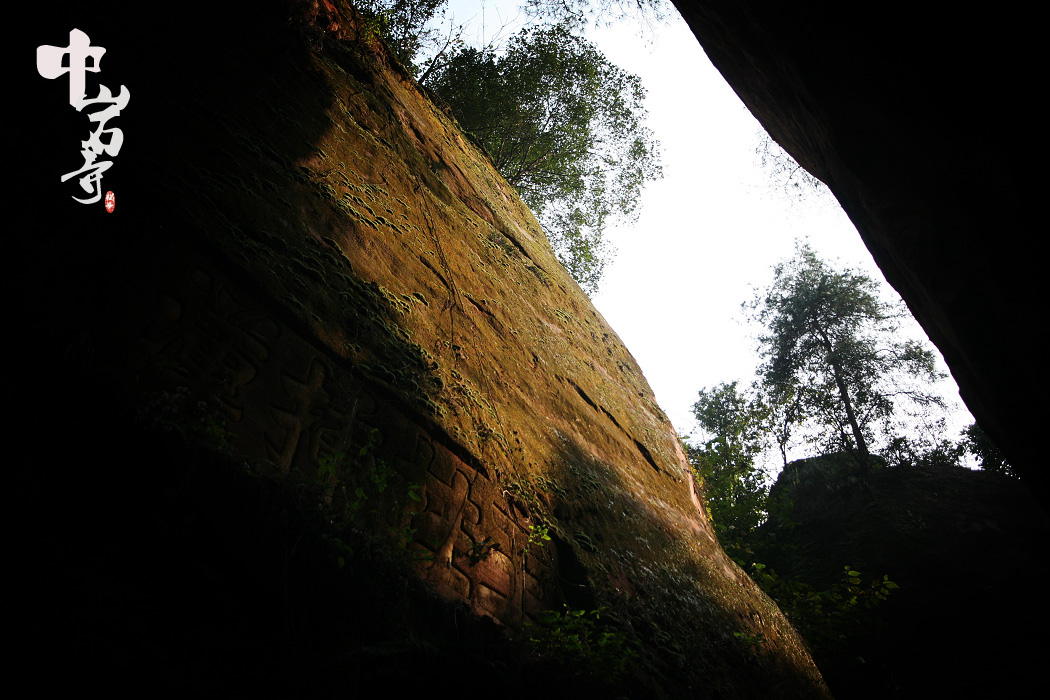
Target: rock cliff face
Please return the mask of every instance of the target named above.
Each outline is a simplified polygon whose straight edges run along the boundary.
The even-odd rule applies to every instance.
[[[89,122],[65,104],[66,84],[33,76],[26,92],[38,97],[24,135],[30,151],[27,196],[15,214],[13,247],[17,268],[8,279],[17,325],[49,350],[20,352],[22,377],[11,377],[9,396],[36,412],[58,395],[76,428],[46,445],[27,408],[17,429],[38,446],[22,454],[27,510],[65,503],[42,548],[59,548],[78,561],[85,557],[72,517],[103,501],[114,524],[127,500],[127,528],[146,527],[139,504],[154,497],[129,482],[102,494],[91,478],[45,480],[45,462],[64,467],[80,457],[67,435],[99,436],[128,416],[221,446],[252,474],[302,485],[304,509],[340,507],[391,549],[401,549],[429,588],[516,633],[543,609],[605,607],[642,649],[638,683],[673,697],[823,697],[827,692],[798,637],[775,607],[719,549],[699,502],[675,433],[629,352],[557,262],[531,214],[478,150],[355,23],[342,1],[253,3],[250,16],[219,7],[197,15],[180,3],[159,25],[138,25],[134,5],[111,5],[106,23],[86,11],[49,7],[25,43],[64,46],[75,26],[108,52],[88,84],[126,85],[132,98],[118,119],[125,143],[103,183],[116,194],[116,211],[75,203],[59,176],[77,167],[76,141]],[[95,546],[133,573],[143,557],[115,525]],[[89,621],[90,599],[58,600],[58,609]],[[180,528],[200,528],[199,504],[178,519]],[[166,494],[179,489],[151,472],[148,481]],[[68,595],[84,569],[67,564]],[[152,600],[176,593],[162,588],[141,595]],[[144,468],[163,457],[140,453]],[[136,614],[120,607],[109,619]]]
[[[1047,472],[1041,466],[1041,412],[1030,410],[1041,401],[1027,377],[1043,364],[1041,319],[1045,294],[1032,244],[1041,225],[1031,172],[1031,134],[1038,132],[1031,110],[1011,108],[1036,80],[1038,38],[1034,24],[1014,12],[959,13],[895,2],[858,10],[827,0],[768,2],[764,0],[674,0],[710,58],[762,125],[796,160],[830,187],[862,236],[873,257],[944,356],[973,415],[1002,448],[1025,480],[1046,502]]]

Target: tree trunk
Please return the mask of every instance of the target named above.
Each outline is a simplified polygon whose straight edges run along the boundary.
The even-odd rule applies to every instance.
[[[871,472],[871,463],[869,451],[855,414],[840,364],[835,356],[831,342],[824,333],[820,331],[820,336],[825,348],[830,363],[832,367],[833,375],[843,403],[847,418],[849,423],[860,454],[860,461],[862,469],[866,472]]]

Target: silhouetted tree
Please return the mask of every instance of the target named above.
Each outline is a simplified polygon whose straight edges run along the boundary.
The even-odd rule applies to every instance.
[[[795,257],[774,267],[774,283],[747,305],[766,331],[759,339],[763,362],[759,369],[762,383],[773,396],[795,393],[802,413],[822,427],[827,451],[844,450],[854,454],[864,468],[871,468],[871,444],[878,422],[890,419],[903,399],[921,407],[944,406],[943,400],[928,387],[944,376],[936,369],[934,353],[915,340],[898,340],[899,322],[906,315],[902,307],[878,300],[876,281],[850,270],[836,270],[820,260],[808,245],[798,244]]]

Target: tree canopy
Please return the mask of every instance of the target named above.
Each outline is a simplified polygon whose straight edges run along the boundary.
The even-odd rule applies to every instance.
[[[753,393],[739,390],[737,381],[701,390],[692,411],[707,438],[701,445],[686,445],[691,465],[699,479],[714,529],[724,547],[729,551],[741,546],[747,536],[765,519],[768,490],[767,477],[759,463],[759,457],[766,447],[766,425],[769,415],[767,408]]]
[[[643,105],[645,91],[638,77],[618,68],[577,32],[590,20],[613,17],[659,18],[664,0],[527,0],[523,5],[534,21],[500,46],[473,47],[462,42],[462,30],[438,31],[433,21],[446,10],[447,0],[363,0],[358,4],[377,21],[385,42],[418,79],[446,102],[464,130],[484,146],[499,171],[534,211],[559,259],[580,285],[593,294],[613,253],[602,234],[611,222],[634,223],[644,183],[662,176],[657,141],[643,123],[647,113]]]
[[[419,68],[416,63],[420,54],[442,41],[443,32],[433,25],[435,19],[443,14],[450,0],[353,0],[355,6],[376,22],[376,29],[383,38],[386,44],[402,64],[416,72]]]
[[[670,3],[665,0],[524,0],[523,4],[527,12],[532,16],[556,22],[568,21],[575,26],[580,26],[589,22],[602,23],[628,19],[640,24],[647,25],[663,20],[670,11]]]
[[[929,387],[944,376],[936,369],[934,353],[917,341],[899,339],[899,322],[906,314],[901,307],[879,299],[874,279],[847,269],[838,271],[820,259],[808,245],[799,244],[794,258],[775,267],[773,284],[747,305],[765,331],[759,338],[762,360],[758,375],[772,397],[797,396],[801,413],[823,428],[823,445],[827,451],[841,450],[854,454],[863,467],[871,467],[872,442],[883,427],[883,436],[889,431],[889,422],[904,402],[919,408],[944,405],[943,400]]]
[[[699,444],[686,444],[687,453],[698,478],[717,534],[725,549],[734,555],[757,546],[757,528],[772,510],[789,509],[789,503],[768,497],[768,453],[775,448],[787,469],[789,456],[803,436],[818,449],[817,457],[869,472],[875,465],[943,467],[959,466],[966,451],[976,456],[984,469],[1010,474],[1010,467],[976,424],[966,429],[961,442],[947,436],[943,413],[944,401],[934,390],[935,383],[945,376],[936,369],[933,352],[916,341],[899,338],[899,323],[906,314],[902,306],[880,300],[876,281],[849,269],[839,270],[821,260],[808,245],[798,244],[795,256],[775,267],[773,283],[744,306],[761,325],[759,378],[744,389],[736,381],[701,390],[692,411],[703,434]]]
[[[453,54],[432,76],[429,85],[450,106],[463,129],[484,144],[495,165],[537,215],[560,259],[579,283],[594,292],[609,255],[601,234],[612,218],[635,221],[642,186],[661,175],[656,140],[643,124],[645,91],[639,78],[612,65],[597,48],[562,24],[527,28],[511,38],[503,54],[467,46]]]

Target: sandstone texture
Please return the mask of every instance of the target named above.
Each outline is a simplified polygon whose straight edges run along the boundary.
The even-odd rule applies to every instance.
[[[860,9],[827,0],[772,2],[765,0],[674,0],[710,58],[761,124],[800,164],[830,187],[859,231],[873,257],[943,355],[971,412],[1008,456],[1028,485],[1046,502],[1047,474],[1041,463],[1042,405],[1039,370],[1046,353],[1039,339],[1046,295],[1032,246],[1040,227],[1030,135],[1038,132],[1033,111],[1009,108],[1037,82],[1039,37],[1031,19],[1015,11],[957,12],[931,5],[895,2]]]
[[[6,395],[23,409],[15,430],[29,447],[17,453],[21,507],[42,538],[24,542],[26,561],[45,561],[29,581],[46,578],[54,618],[75,618],[80,641],[99,634],[95,673],[104,678],[107,663],[136,665],[147,648],[119,631],[167,600],[198,600],[178,562],[186,555],[214,586],[230,557],[250,562],[273,555],[250,528],[207,528],[222,504],[200,502],[210,483],[200,468],[164,483],[179,447],[128,436],[132,457],[112,428],[130,420],[215,447],[253,478],[299,485],[304,510],[340,507],[361,521],[359,529],[405,559],[430,591],[492,621],[514,639],[544,609],[604,610],[639,648],[635,684],[660,697],[825,697],[827,691],[798,636],[777,609],[720,550],[699,501],[676,434],[627,349],[556,260],[534,218],[486,159],[337,0],[256,3],[249,9],[166,7],[161,23],[142,24],[135,5],[109,5],[105,22],[83,8],[47,8],[24,43],[64,45],[75,26],[108,50],[95,81],[131,90],[131,102],[118,119],[126,143],[103,182],[116,193],[116,211],[74,203],[59,176],[75,167],[87,120],[64,103],[66,86],[31,75],[27,94],[38,96],[25,132],[28,196],[13,214],[12,330],[22,338]],[[206,560],[126,538],[157,523],[236,553]],[[229,678],[297,667],[271,647],[247,654],[259,667],[208,665],[208,673]],[[136,604],[115,603],[96,618],[87,580],[108,597],[127,579]],[[147,560],[153,572],[170,567],[178,592],[138,575]],[[291,505],[255,495],[265,516],[283,522]],[[246,635],[222,632],[227,654],[242,660]],[[117,454],[144,472],[115,480]],[[186,668],[203,669],[194,643],[185,642]],[[286,562],[296,561],[298,540],[285,539]],[[357,558],[362,545],[329,539]],[[407,664],[402,679],[432,672]],[[358,615],[384,604],[361,598]],[[274,586],[262,573],[246,589]],[[471,674],[456,672],[457,682],[469,687]],[[75,463],[92,469],[63,476]],[[66,565],[40,554],[61,552]],[[312,639],[305,622],[296,637]],[[348,675],[369,673],[360,663]]]

